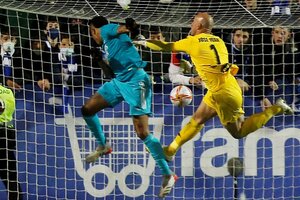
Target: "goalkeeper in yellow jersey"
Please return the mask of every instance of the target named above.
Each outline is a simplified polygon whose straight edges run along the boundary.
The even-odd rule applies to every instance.
[[[181,146],[198,134],[203,127],[205,122],[218,115],[222,124],[234,138],[238,139],[244,137],[260,128],[270,120],[274,115],[281,114],[292,114],[293,110],[287,105],[283,99],[278,99],[275,104],[264,111],[260,113],[252,115],[248,119],[244,120],[244,112],[242,108],[243,101],[241,90],[234,76],[238,70],[238,66],[228,63],[228,52],[223,40],[211,33],[214,24],[213,19],[208,13],[199,13],[195,16],[191,26],[190,35],[186,38],[173,43],[169,43],[158,41],[149,40],[145,41],[136,41],[135,43],[139,45],[143,45],[154,50],[181,52],[185,52],[190,55],[198,73],[205,84],[208,90],[202,101],[190,120],[178,134],[171,144],[164,149],[167,160],[170,161]]]

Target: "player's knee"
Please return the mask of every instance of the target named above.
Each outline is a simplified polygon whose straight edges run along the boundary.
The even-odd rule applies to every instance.
[[[232,136],[233,137],[236,139],[240,139],[243,138],[243,133],[242,135],[241,129],[229,127],[227,126],[224,127],[227,129],[227,130]]]
[[[83,105],[81,109],[81,112],[83,116],[91,116],[92,115],[92,111],[87,105]]]
[[[241,135],[238,131],[238,133],[231,133],[231,134],[235,139],[239,139],[243,138],[242,133]]]
[[[136,126],[135,129],[136,132],[138,137],[143,140],[148,136],[149,132],[149,130],[144,128],[143,126]]]
[[[142,129],[136,129],[137,136],[141,139],[143,140],[148,136],[149,132],[149,131],[146,130],[141,128]]]

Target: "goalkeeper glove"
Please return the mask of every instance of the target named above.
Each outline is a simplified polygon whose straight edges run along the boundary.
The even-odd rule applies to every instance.
[[[132,39],[139,35],[140,29],[139,31],[139,26],[133,18],[126,18],[125,21],[125,25],[128,30],[130,30],[131,34],[131,37]]]

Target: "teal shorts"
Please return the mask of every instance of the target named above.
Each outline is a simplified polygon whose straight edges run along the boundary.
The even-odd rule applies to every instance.
[[[104,85],[99,88],[97,92],[113,107],[123,101],[128,103],[130,107],[130,116],[150,115],[152,114],[151,109],[152,95],[151,82],[149,77],[147,73],[142,69],[137,71],[134,76],[132,76],[129,81],[123,82],[120,81],[115,78],[110,81],[105,83]]]

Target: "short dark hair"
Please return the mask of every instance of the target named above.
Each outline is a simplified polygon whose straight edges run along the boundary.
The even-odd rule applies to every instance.
[[[1,35],[10,35],[10,31],[8,27],[6,26],[2,26],[1,29]]]
[[[89,25],[92,25],[96,28],[100,28],[105,25],[108,24],[108,21],[105,17],[101,16],[97,16],[93,17],[89,22]]]
[[[236,28],[232,30],[232,33],[236,33],[236,31],[240,30],[244,32],[248,32],[250,36],[252,34],[252,30],[251,29],[243,28]]]
[[[58,24],[58,18],[55,16],[48,16],[47,21],[48,22],[57,22]]]
[[[71,39],[71,38],[69,34],[62,33],[61,36],[60,40],[61,38],[61,40],[64,39]]]
[[[1,30],[0,31],[2,35],[19,36],[18,35],[18,29],[15,27],[1,26]]]
[[[151,26],[149,30],[151,34],[157,34],[162,33],[160,27],[158,26]]]

